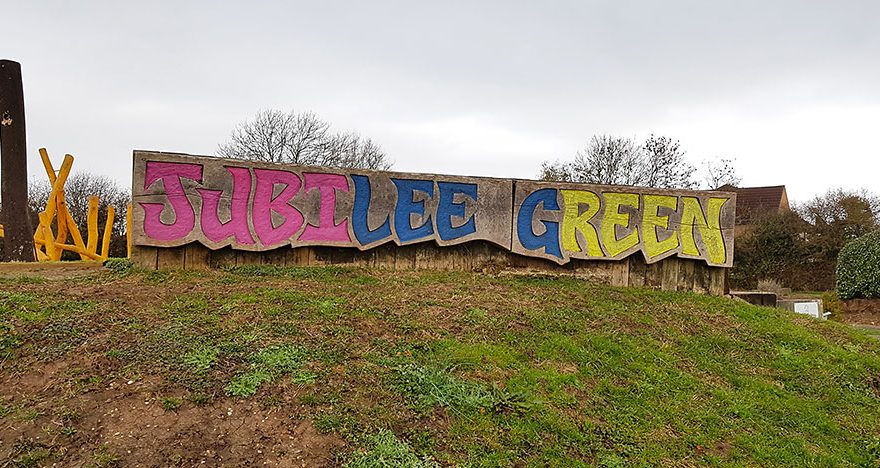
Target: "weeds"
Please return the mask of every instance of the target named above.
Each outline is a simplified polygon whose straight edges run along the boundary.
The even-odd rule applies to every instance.
[[[40,285],[46,283],[46,279],[42,277],[36,276],[31,276],[21,275],[23,276],[11,277],[13,278],[5,277],[0,277],[0,285],[11,285],[15,286],[28,285]]]
[[[22,322],[40,322],[54,316],[83,313],[93,311],[97,304],[93,301],[86,301],[71,299],[65,299],[47,296],[40,296],[27,292],[14,292],[0,291],[0,320],[16,319]]]
[[[211,402],[212,396],[202,392],[195,392],[188,395],[188,400],[197,406],[204,406]]]
[[[245,373],[235,376],[226,388],[227,393],[231,396],[238,397],[248,397],[254,395],[262,384],[273,380],[273,376],[261,369],[254,369]]]
[[[368,437],[365,442],[369,446],[351,454],[345,465],[348,468],[376,468],[397,467],[428,468],[441,467],[438,463],[430,457],[419,457],[408,443],[397,438],[391,431],[381,430],[376,434]]]
[[[135,264],[126,258],[109,258],[102,263],[104,267],[113,273],[119,276],[127,276],[135,270]]]
[[[320,414],[314,418],[313,424],[316,430],[322,433],[327,433],[340,430],[344,423],[343,419],[339,414],[329,413]]]
[[[9,459],[11,462],[11,466],[26,468],[44,466],[55,456],[48,446],[30,439],[20,439],[12,445]]]
[[[167,270],[149,270],[143,273],[143,280],[149,284],[159,284],[168,282],[172,276],[171,272]]]
[[[470,324],[477,324],[485,320],[488,316],[487,311],[483,309],[474,307],[469,307],[465,312],[463,319],[464,322]]]
[[[213,346],[200,345],[185,354],[183,358],[183,364],[193,373],[200,376],[204,375],[215,363],[219,354],[219,349]]]
[[[295,384],[307,384],[315,381],[315,375],[302,369],[306,361],[307,353],[305,349],[297,346],[288,345],[265,348],[251,358],[249,370],[234,377],[226,389],[229,395],[237,397],[249,397],[256,393],[260,386],[265,383],[271,382],[284,375],[290,375]]]
[[[104,468],[120,466],[121,459],[118,455],[111,451],[110,447],[106,444],[102,444],[93,454],[92,459],[92,465],[96,468]]]
[[[333,266],[313,267],[284,267],[272,265],[247,265],[224,268],[224,271],[237,276],[254,277],[282,277],[299,279],[332,280],[351,271],[342,267]]]
[[[436,406],[441,406],[459,414],[473,411],[488,412],[501,412],[511,410],[527,410],[533,405],[524,393],[511,393],[496,385],[490,387],[484,384],[464,380],[453,376],[449,371],[426,367],[411,363],[395,366],[392,381],[392,386],[406,395],[416,409],[423,411]]]
[[[23,341],[21,337],[15,333],[14,328],[10,325],[0,320],[0,363],[13,356],[15,349],[21,345]]]
[[[160,399],[162,407],[165,411],[176,411],[181,407],[182,403],[181,399],[176,397],[163,397]]]
[[[156,384],[157,391],[126,385],[126,392],[161,392],[156,405],[168,411],[206,412],[237,405],[255,407],[297,420],[310,419],[318,431],[342,438],[360,449],[344,459],[352,466],[432,466],[431,454],[446,465],[501,466],[577,466],[591,463],[607,466],[690,464],[873,466],[880,455],[876,429],[880,424],[880,344],[843,324],[809,321],[789,313],[693,294],[604,287],[573,278],[495,277],[465,273],[401,272],[368,276],[356,269],[258,267],[200,274],[133,272],[140,280],[123,279],[124,273],[105,273],[87,285],[92,302],[58,284],[0,282],[0,381],[8,382],[0,398],[0,417],[7,428],[31,430],[36,443],[7,444],[2,456],[25,465],[107,465],[137,462],[98,444],[85,422],[99,416],[91,406],[70,411],[70,396],[90,392],[100,397],[121,379]],[[18,399],[17,377],[33,368],[43,372],[51,357],[71,349],[84,352],[81,359],[60,358],[68,370],[45,373],[58,391],[40,393],[40,403]],[[119,299],[123,296],[168,297],[162,304]],[[231,400],[259,395],[258,405]]]

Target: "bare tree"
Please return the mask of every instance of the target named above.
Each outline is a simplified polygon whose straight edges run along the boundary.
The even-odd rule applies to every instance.
[[[572,175],[575,182],[600,184],[635,185],[642,183],[643,179],[642,156],[639,145],[632,139],[605,135],[597,135],[592,137],[588,146],[577,154],[572,164]]]
[[[712,160],[707,160],[703,161],[704,171],[704,180],[707,189],[716,189],[724,185],[738,186],[742,179],[739,175],[734,164],[736,160],[725,158],[719,158]]]
[[[287,114],[290,120],[288,130],[290,162],[308,165],[317,165],[324,164],[322,159],[326,153],[326,141],[331,139],[330,130],[330,125],[311,112],[304,113],[291,113]]]
[[[678,141],[664,136],[656,136],[652,134],[641,145],[635,139],[603,135],[593,136],[586,148],[579,152],[572,162],[546,161],[542,164],[540,176],[541,180],[562,181],[571,181],[583,183],[650,186],[661,188],[694,188],[696,184],[692,178],[696,168],[685,161],[683,152]]]
[[[651,134],[642,145],[644,162],[642,167],[643,171],[641,185],[659,188],[694,188],[698,185],[692,180],[696,169],[684,159],[685,152],[681,150],[679,141],[668,137]]]
[[[800,216],[815,228],[814,237],[818,240],[825,232],[831,232],[829,236],[839,239],[838,248],[847,242],[868,233],[880,227],[880,197],[865,189],[853,190],[838,188],[827,191],[824,195],[818,195],[808,202],[796,205],[794,209]]]
[[[290,137],[293,127],[291,115],[275,110],[268,110],[259,112],[252,120],[239,125],[233,130],[230,142],[220,145],[217,153],[221,156],[239,159],[244,159],[275,163],[284,162],[296,162],[290,152],[292,144]]]
[[[552,162],[548,161],[544,161],[542,164],[541,171],[538,178],[543,181],[570,182],[574,181],[572,164],[569,162],[564,162],[557,160]]]
[[[330,124],[311,112],[299,113],[274,110],[268,110],[259,112],[253,119],[240,124],[233,130],[230,141],[219,146],[218,156],[278,163],[283,162],[296,164],[360,168],[382,170],[389,169],[392,165],[387,156],[378,144],[353,132],[332,133]]]
[[[390,169],[391,165],[381,147],[371,139],[362,137],[354,131],[336,134],[329,138],[321,159],[317,164],[328,166],[363,168],[382,170]]]

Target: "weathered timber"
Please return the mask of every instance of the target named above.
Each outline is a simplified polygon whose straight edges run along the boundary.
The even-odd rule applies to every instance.
[[[443,175],[403,173],[265,163],[174,154],[135,151],[133,165],[132,245],[176,248],[196,241],[214,250],[229,246],[236,250],[266,252],[282,247],[353,247],[365,251],[391,244],[402,246],[433,241],[438,246],[459,245],[479,240],[488,241],[520,256],[553,261],[561,265],[574,260],[601,260],[618,263],[640,252],[650,265],[671,257],[703,260],[711,266],[732,267],[735,194],[730,192],[676,190]],[[394,255],[396,268],[424,262],[421,253]],[[468,265],[465,250],[444,259],[454,265]],[[318,249],[308,253],[325,252],[317,260],[333,263],[332,253]],[[612,266],[612,275],[620,276],[627,266]],[[523,260],[523,266],[536,262]]]
[[[628,286],[675,291],[694,291],[706,294],[725,295],[727,268],[707,266],[700,260],[671,257],[649,265],[641,255],[632,256],[627,261],[611,262],[596,260],[573,260],[564,266],[550,261],[516,255],[486,241],[475,241],[467,244],[443,247],[428,243],[401,246],[387,245],[365,252],[352,248],[314,246],[294,248],[285,247],[265,252],[236,251],[229,247],[213,250],[195,242],[184,246],[163,248],[132,246],[132,261],[144,268],[151,269],[162,268],[191,270],[265,264],[284,266],[312,266],[335,265],[371,268],[382,270],[458,270],[494,273],[501,271],[543,273],[575,276],[590,281],[618,286]]]
[[[0,213],[0,223],[4,227],[3,250],[3,261],[34,261],[35,257],[33,234],[27,202],[28,190],[25,113],[21,67],[19,63],[8,60],[0,60],[0,199],[2,206]]]

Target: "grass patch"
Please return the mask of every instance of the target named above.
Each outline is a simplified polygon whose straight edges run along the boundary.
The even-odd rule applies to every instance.
[[[148,270],[143,273],[143,279],[146,283],[153,284],[160,284],[168,282],[172,277],[172,273],[167,270]]]
[[[192,372],[197,375],[204,375],[216,363],[220,350],[214,346],[200,345],[184,354],[183,361],[184,365]]]
[[[254,369],[242,374],[235,376],[226,388],[227,393],[231,396],[238,397],[248,397],[254,395],[262,384],[273,381],[273,376],[261,369]]]
[[[50,462],[54,457],[54,453],[47,445],[35,441],[31,439],[21,439],[12,444],[11,452],[8,460],[11,466],[20,467],[38,467],[43,466]]]
[[[96,468],[104,468],[120,466],[121,458],[115,453],[111,449],[107,444],[103,444],[92,454],[92,466]]]
[[[323,413],[325,414],[320,414],[315,417],[313,422],[315,429],[322,433],[327,433],[340,430],[343,426],[345,422],[343,417],[341,415],[333,413]]]
[[[501,412],[509,410],[522,410],[530,408],[532,405],[527,394],[509,392],[497,386],[492,386],[455,377],[450,371],[423,366],[413,363],[396,365],[391,381],[392,386],[407,397],[409,402],[417,409],[423,411],[439,406],[460,414],[477,411],[482,412]]]
[[[52,316],[71,314],[78,314],[93,311],[96,307],[96,302],[39,295],[35,293],[0,291],[0,319],[5,321],[15,319],[22,322],[38,322],[43,321]]]
[[[286,267],[271,265],[245,265],[225,268],[224,271],[236,276],[253,277],[282,277],[298,279],[332,280],[344,275],[350,274],[351,270],[341,267],[333,266],[311,267],[295,267],[297,266]]]
[[[28,337],[36,338],[47,344],[39,349],[46,360],[63,354],[83,340],[79,318],[96,310],[97,305],[96,301],[87,301],[66,298],[58,294],[50,294],[27,291],[15,286],[13,291],[0,291],[0,361],[13,357],[15,349],[21,346]]]
[[[14,318],[26,322],[38,321],[47,317],[50,312],[47,308],[40,307],[36,294],[15,292],[5,292],[0,292],[0,317],[6,319],[10,319]]]
[[[180,398],[172,397],[163,397],[160,399],[162,407],[165,411],[175,411],[179,409],[182,405],[182,401]]]
[[[259,387],[265,383],[271,382],[285,375],[289,375],[293,383],[300,384],[309,384],[315,381],[316,375],[303,369],[308,354],[304,348],[291,345],[282,345],[263,349],[250,359],[250,365],[248,370],[235,376],[226,388],[227,394],[237,397],[248,397],[253,395],[258,391]]]
[[[120,276],[127,276],[137,269],[134,264],[127,258],[109,258],[103,262],[103,266],[111,272]]]
[[[0,321],[0,361],[4,361],[13,356],[14,350],[22,344],[23,340],[19,335],[15,333],[13,326],[3,321]]]
[[[391,431],[383,430],[365,440],[367,447],[351,454],[345,464],[346,468],[373,468],[396,467],[429,468],[440,467],[439,463],[429,457],[419,457],[408,443],[399,439]]]
[[[46,279],[42,277],[36,276],[32,276],[22,275],[15,277],[0,277],[0,285],[41,285],[46,283]]]
[[[108,389],[110,382],[154,382],[160,397],[162,407],[172,412],[188,401],[187,411],[213,411],[213,406],[251,405],[229,399],[260,395],[256,406],[280,418],[311,420],[319,432],[346,439],[357,450],[344,460],[356,466],[432,463],[461,466],[611,466],[720,465],[875,466],[880,449],[880,342],[843,324],[817,321],[783,311],[693,294],[606,287],[574,278],[507,276],[499,277],[461,272],[373,272],[358,269],[254,266],[194,274],[167,272],[102,273],[89,282],[0,283],[0,381],[8,382],[0,396],[0,417],[7,426],[31,428],[37,444],[21,445],[14,456],[41,465],[96,465],[84,422],[95,418],[94,408],[79,408],[83,415],[65,417],[69,395]],[[13,382],[33,369],[44,373],[61,392],[44,392],[39,405],[19,398]],[[83,284],[95,300],[81,300]],[[45,366],[68,365],[63,373]],[[55,438],[35,436],[44,428]],[[71,348],[86,358],[73,361]]]

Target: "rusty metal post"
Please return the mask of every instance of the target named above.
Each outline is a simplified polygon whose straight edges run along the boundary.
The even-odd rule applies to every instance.
[[[28,208],[26,140],[23,88],[20,63],[8,60],[0,60],[0,204],[0,224],[3,224],[5,235],[3,242],[3,261],[34,261],[34,248]]]

